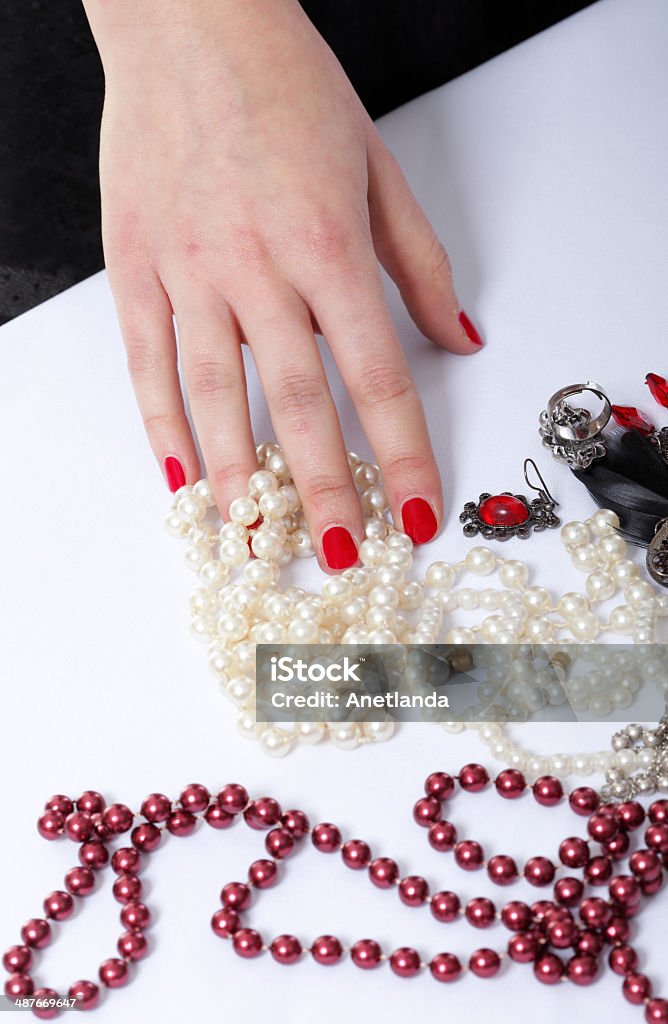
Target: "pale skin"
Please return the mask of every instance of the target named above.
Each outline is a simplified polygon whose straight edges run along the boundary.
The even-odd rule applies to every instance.
[[[442,490],[423,408],[384,299],[379,263],[390,273],[418,329],[440,347],[464,356],[480,350],[462,325],[447,254],[337,60],[294,0],[83,0],[104,65],[106,84],[100,163],[105,257],[127,353],[129,369],[150,444],[161,467],[169,456],[179,459],[189,483],[202,476],[176,370],[180,361],[195,428],[216,502],[225,518],[231,501],[246,492],[248,478],[257,466],[240,344],[249,343],[277,434],[300,492],[319,562],[328,569],[321,538],[330,526],[345,526],[358,546],[363,538],[363,516],[346,457],[344,440],[313,332],[324,333],[382,472],[393,517],[401,525],[403,503],[417,496],[427,500],[440,526],[443,514]]]

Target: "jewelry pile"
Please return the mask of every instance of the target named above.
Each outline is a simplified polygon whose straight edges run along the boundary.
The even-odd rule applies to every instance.
[[[554,600],[544,587],[529,585],[529,570],[522,561],[497,557],[490,549],[476,546],[454,565],[436,560],[421,580],[411,579],[412,541],[387,521],[388,506],[378,468],[349,452],[349,460],[365,514],[365,538],[359,551],[361,565],[325,579],[319,595],[295,586],[280,588],[280,569],[294,558],[313,556],[313,547],[289,468],[279,446],[268,442],[257,447],[259,470],[251,476],[247,494],[230,505],[230,521],[220,526],[214,519],[212,494],[206,479],[177,490],[166,524],[171,534],[188,541],[184,560],[202,582],[191,598],[191,629],[194,636],[209,647],[209,664],[225,693],[239,709],[238,727],[244,736],[258,740],[265,753],[282,757],[298,743],[316,743],[326,736],[343,750],[390,738],[395,723],[304,722],[289,730],[255,721],[255,644],[438,644],[442,634],[446,645],[482,643],[516,646],[519,658],[525,655],[522,644],[548,644],[557,652],[613,632],[649,649],[639,660],[650,667],[647,673],[665,693],[665,674],[657,668],[659,657],[653,650],[657,618],[668,615],[668,597],[639,576],[639,567],[627,557],[627,543],[616,534],[617,515],[602,508],[584,523],[568,522],[560,534],[575,567],[588,574],[583,593],[569,592]],[[548,703],[564,703],[568,696],[577,708],[602,716],[630,704],[642,678],[627,665],[607,666],[602,664],[582,682],[577,680],[564,689],[520,685],[508,707],[496,706],[494,717],[521,722]],[[461,573],[482,579],[497,574],[500,588],[454,587]],[[483,611],[482,622],[467,627],[451,623],[454,611]],[[596,606],[622,592],[624,600],[602,619]],[[489,716],[489,698],[483,710]]]
[[[603,959],[623,979],[622,992],[630,1003],[643,1005],[648,1024],[668,1024],[668,999],[653,997],[651,980],[639,970],[639,955],[631,944],[631,921],[661,888],[668,865],[668,800],[657,800],[646,811],[638,801],[608,802],[591,787],[576,788],[567,799],[574,813],[586,819],[586,836],[567,836],[559,845],[556,857],[532,856],[522,865],[506,853],[487,856],[478,841],[460,837],[454,824],[442,816],[457,792],[475,794],[493,785],[500,797],[512,801],[530,798],[543,807],[556,806],[566,798],[560,779],[547,774],[530,785],[518,768],[504,769],[492,780],[483,765],[467,764],[454,776],[441,771],[431,773],[413,810],[414,821],[427,829],[427,839],[434,850],[453,855],[455,865],[465,871],[484,871],[492,882],[504,888],[522,878],[545,894],[531,905],[516,899],[499,906],[484,896],[463,902],[453,890],[432,891],[424,876],[403,875],[392,857],[372,855],[369,845],[361,839],[344,840],[337,826],[325,821],[312,827],[302,810],[283,811],[274,798],[250,799],[244,786],[228,784],[215,795],[201,784],[189,784],[174,802],[160,792],[147,796],[136,815],[123,803],[106,804],[100,793],[88,790],[75,801],[61,794],[50,798],[36,826],[47,840],[65,836],[79,844],[79,863],[65,875],[65,889],[52,892],[44,901],[44,917],[30,918],[21,929],[21,942],[5,951],[2,962],[9,974],[4,993],[19,1007],[29,1008],[41,1019],[54,1018],[63,1006],[87,1010],[97,1005],[101,993],[99,983],[84,979],[72,983],[65,997],[48,987],[36,987],[32,975],[34,953],[51,944],[54,922],[64,921],[73,914],[76,900],[90,895],[96,888],[96,873],[110,864],[116,875],[112,894],[122,906],[120,917],[124,930],[117,942],[118,955],[105,960],[99,968],[99,982],[108,989],[123,986],[131,979],[131,965],[150,952],[145,932],[151,921],[151,912],[142,900],[141,870],[146,856],[158,849],[166,832],[175,837],[189,836],[201,818],[214,829],[228,829],[241,817],[251,829],[266,830],[265,855],[251,864],[245,881],[231,881],[221,889],[221,908],[214,913],[210,925],[217,936],[230,940],[236,954],[249,959],[268,951],[279,964],[290,965],[309,955],[319,964],[334,965],[348,954],[354,965],[368,971],[387,961],[393,973],[405,979],[427,970],[439,982],[454,982],[466,971],[459,954],[441,951],[427,958],[414,948],[404,946],[385,954],[376,940],[365,937],[348,945],[333,935],[322,935],[306,945],[292,934],[281,934],[268,943],[244,918],[255,896],[277,884],[283,872],[283,864],[309,836],[315,850],[328,855],[339,854],[345,867],[365,874],[380,889],[395,889],[405,907],[429,909],[436,920],[445,924],[463,918],[472,928],[485,930],[500,923],[512,933],[504,949],[479,948],[468,957],[468,972],[487,979],[501,972],[503,963],[531,964],[536,980],[551,985],[563,980],[585,986],[595,981]],[[130,845],[109,852],[110,842],[131,830]],[[645,825],[644,843],[633,843],[633,836]]]

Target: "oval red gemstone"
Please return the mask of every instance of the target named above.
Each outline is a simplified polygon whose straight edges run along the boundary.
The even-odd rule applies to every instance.
[[[653,373],[649,373],[646,377],[646,382],[651,392],[657,403],[668,409],[668,382],[665,378]]]
[[[483,501],[479,508],[479,519],[488,526],[517,526],[526,522],[529,518],[529,512],[523,502],[511,495],[493,495]]]
[[[616,423],[626,429],[632,429],[645,436],[651,435],[654,431],[654,426],[639,410],[634,407],[626,407],[614,405],[611,408],[612,415]]]

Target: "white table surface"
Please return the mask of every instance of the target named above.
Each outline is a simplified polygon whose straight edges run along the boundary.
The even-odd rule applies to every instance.
[[[74,845],[41,841],[33,825],[47,796],[92,787],[134,806],[154,788],[176,796],[185,783],[241,781],[256,795],[267,792],[370,840],[375,851],[397,856],[404,872],[424,872],[433,886],[511,898],[432,852],[410,817],[426,773],[485,756],[474,735],[448,737],[434,725],[406,725],[391,743],[347,754],[328,747],[302,749],[280,762],[269,760],[236,733],[233,709],[218,692],[203,651],[189,636],[186,603],[193,581],[182,560],[182,548],[161,529],[170,500],[144,439],[129,383],[107,280],[102,273],[1,328],[0,427],[3,475],[2,699],[0,902],[3,947],[18,940],[19,928],[77,860]],[[584,518],[593,507],[585,491],[541,450],[535,422],[550,393],[572,380],[599,379],[618,403],[637,405],[665,424],[642,381],[648,370],[668,375],[666,275],[668,124],[667,5],[661,0],[604,0],[463,77],[382,119],[382,130],[451,252],[460,296],[488,342],[483,352],[466,361],[435,350],[417,335],[393,292],[390,301],[424,398],[446,487],[447,529],[419,559],[459,558],[468,547],[456,519],[463,502],[481,492],[520,488],[523,458],[536,457],[568,518]],[[640,1021],[642,1012],[621,1000],[619,979],[609,972],[591,989],[542,987],[519,965],[492,983],[471,978],[444,988],[426,976],[406,982],[383,970],[364,974],[349,963],[330,972],[308,961],[292,968],[240,960],[208,930],[222,884],[241,875],[262,849],[261,833],[202,831],[187,841],[170,840],[146,871],[148,904],[157,911],[150,954],[129,986],[110,995],[96,1014],[99,1021],[236,1019],[259,1023],[278,1010],[286,1020],[400,1020],[416,1011],[476,1023],[488,1017],[491,997],[499,1024],[524,1016],[550,1022],[611,1012],[620,1023]],[[425,911],[412,911],[329,859],[307,852],[288,866],[286,883],[262,897],[249,919],[269,936],[292,930],[305,939],[330,930],[348,940],[375,935],[387,949],[414,943],[425,956],[444,948],[465,955],[478,946],[506,943],[505,928],[477,934],[464,925],[438,926]],[[511,807],[489,795],[458,800],[453,815],[473,835],[519,857],[556,852],[557,839],[582,827],[567,810]],[[77,977],[95,978],[99,961],[114,954],[120,928],[107,874],[104,896],[92,896],[41,959],[38,980],[62,991]],[[563,556],[557,536],[545,535],[509,549],[530,563],[536,582],[562,591],[584,582]],[[538,750],[597,749],[607,744],[609,725],[533,725],[514,732]],[[660,897],[635,928],[643,966],[667,995],[665,959],[658,942],[665,901]],[[368,451],[335,373],[335,390],[350,448]],[[265,406],[249,366],[256,437],[272,436]],[[314,583],[317,570],[299,563],[300,579]],[[537,895],[520,883],[511,896]]]

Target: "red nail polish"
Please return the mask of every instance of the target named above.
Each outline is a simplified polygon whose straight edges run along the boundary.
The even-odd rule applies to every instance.
[[[466,314],[463,310],[458,315],[459,322],[462,328],[471,342],[478,346],[484,345],[478,332]]]
[[[325,531],[322,538],[322,549],[328,566],[333,569],[345,569],[354,565],[358,560],[358,550],[352,535],[344,527],[334,526]]]
[[[173,494],[181,487],[185,485],[186,481],[185,473],[179,460],[172,456],[168,456],[164,461],[165,473],[169,489]]]
[[[416,497],[407,500],[402,507],[402,520],[404,532],[417,544],[426,543],[434,537],[438,528],[437,520],[433,510],[429,503],[423,498]]]

